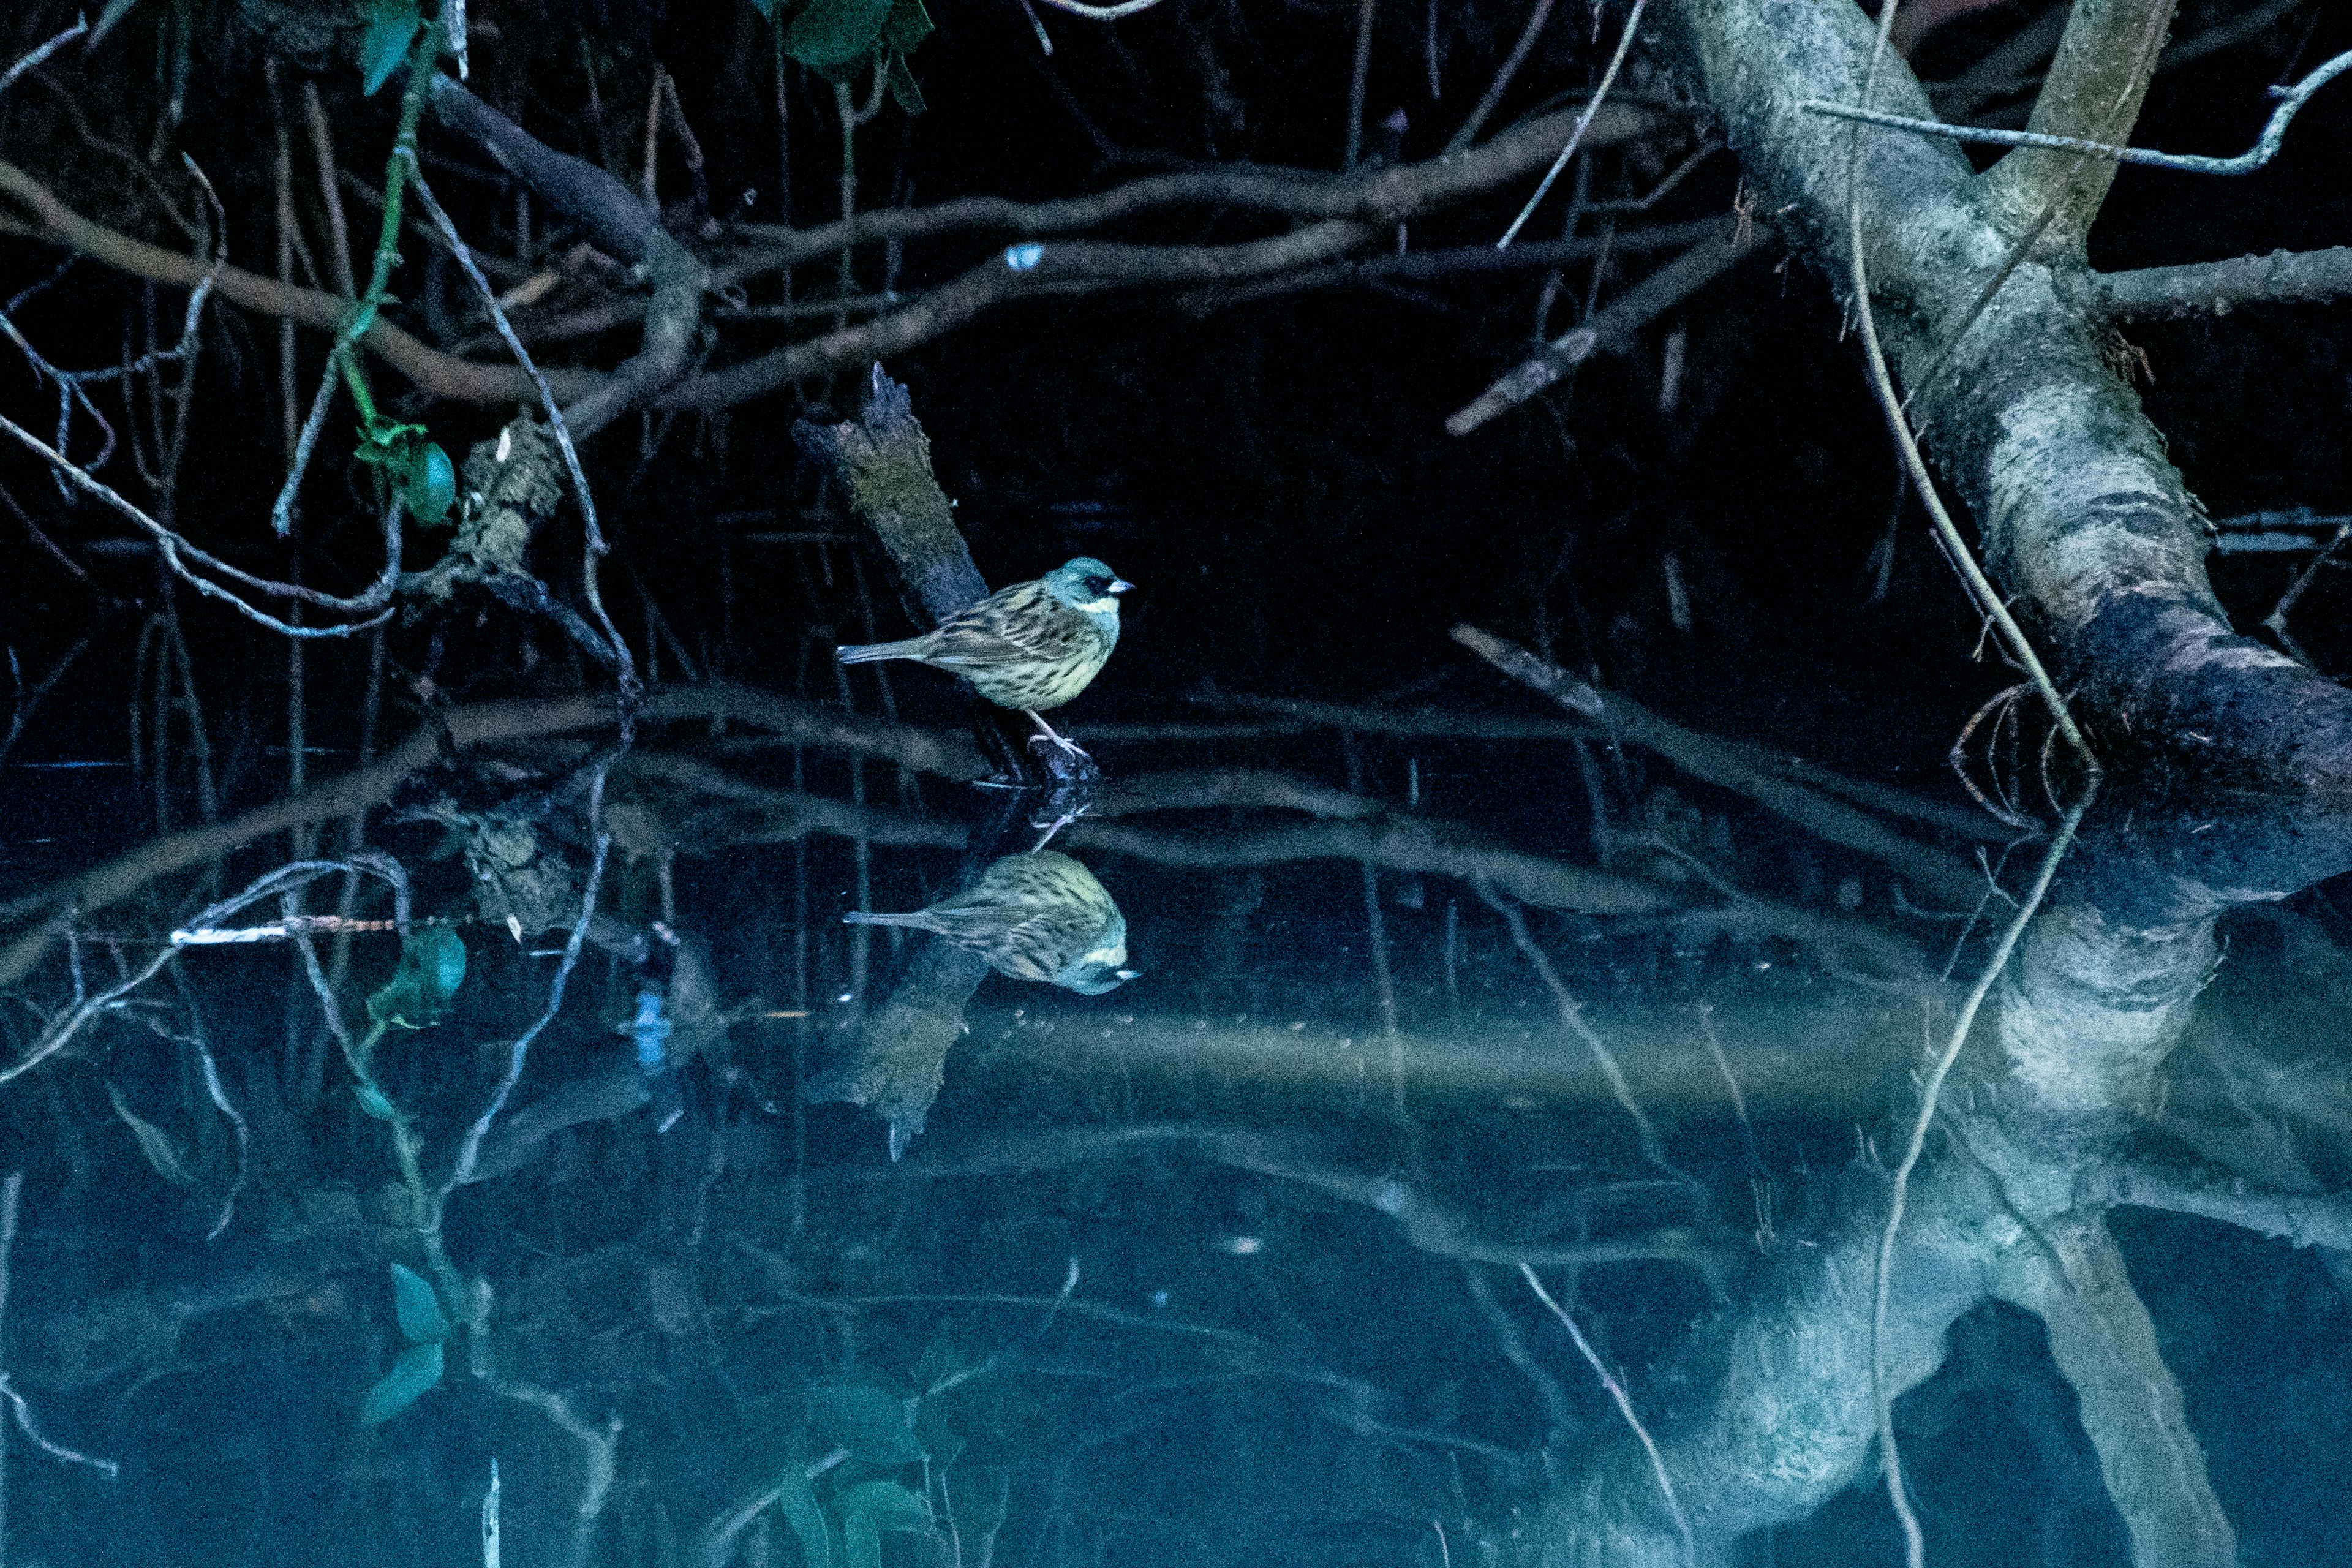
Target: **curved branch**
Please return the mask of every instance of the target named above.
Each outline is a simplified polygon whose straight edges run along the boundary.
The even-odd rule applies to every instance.
[[[564,411],[573,437],[583,441],[613,418],[642,404],[677,379],[688,363],[700,325],[702,295],[711,280],[702,259],[671,237],[640,200],[607,172],[579,158],[552,150],[447,76],[436,76],[432,85],[432,108],[445,125],[473,141],[531,192],[586,227],[598,245],[642,269],[653,288],[638,353]]]
[[[1093,4],[1087,0],[1042,0],[1055,9],[1092,20],[1108,22],[1142,12],[1160,4],[1161,0],[1118,0],[1109,4]]]
[[[713,269],[672,237],[620,183],[593,165],[546,147],[450,79],[436,79],[432,105],[445,124],[483,146],[508,172],[588,229],[600,247],[645,268],[653,285],[640,353],[611,375],[570,368],[545,372],[577,437],[647,400],[665,407],[718,408],[757,396],[795,379],[901,353],[960,327],[988,309],[1030,294],[1241,282],[1336,260],[1396,224],[1486,192],[1543,167],[1582,113],[1575,105],[1519,123],[1476,147],[1413,163],[1334,176],[1291,170],[1242,167],[1150,176],[1093,196],[1033,204],[980,197],[917,209],[875,212],[813,229],[744,228],[757,247]],[[1087,230],[1145,210],[1181,205],[1234,206],[1328,220],[1284,236],[1225,246],[1160,247],[1095,241],[1012,247],[896,311],[677,385],[693,353],[703,293],[714,280],[740,281],[858,243],[984,231],[1045,236]],[[136,275],[193,288],[206,273],[202,263],[105,228],[72,212],[23,170],[0,162],[0,192],[31,209],[32,221],[0,219],[0,231],[37,236]],[[360,342],[431,395],[472,403],[532,403],[537,389],[518,367],[469,361],[433,349],[380,318]],[[221,267],[215,285],[224,300],[332,332],[344,305],[337,296]],[[1615,100],[1601,106],[1585,134],[1586,146],[1623,143],[1668,123],[1663,110]]]
[[[1026,204],[1001,197],[971,197],[916,208],[878,210],[807,229],[747,224],[739,230],[753,246],[726,264],[724,274],[741,280],[807,259],[834,256],[845,246],[980,232],[1043,237],[1087,230],[1144,212],[1176,205],[1220,206],[1314,218],[1358,217],[1388,226],[1467,195],[1482,192],[1543,167],[1575,124],[1580,110],[1573,105],[1508,128],[1480,145],[1412,163],[1335,175],[1286,168],[1239,165],[1147,176],[1093,195]],[[1586,147],[1622,144],[1659,130],[1670,121],[1660,109],[1617,98],[1603,106],[1583,137]]]
[[[2087,155],[2121,163],[2226,177],[2252,174],[2268,163],[2279,151],[2289,122],[2317,89],[2352,68],[2352,51],[2347,51],[2317,68],[2286,94],[2252,148],[2231,158],[2176,153],[2117,144],[2105,140],[2042,132],[1956,126],[1925,117],[1894,114],[1818,100],[1805,100],[1799,107],[1814,113],[1860,121],[1968,144],[1987,144]]]
[[[211,275],[218,297],[245,308],[289,320],[331,334],[336,331],[345,302],[330,292],[295,287],[231,266],[215,266],[124,235],[76,214],[31,174],[13,164],[0,161],[0,193],[29,210],[30,218],[0,216],[0,231],[47,241],[131,275],[192,289]],[[530,403],[537,394],[530,379],[511,365],[477,363],[437,351],[379,317],[359,342],[431,396],[476,404]],[[597,373],[561,368],[547,372],[560,396],[582,396],[603,383]]]
[[[1014,245],[899,310],[714,372],[691,378],[656,399],[657,407],[715,409],[749,400],[797,380],[848,364],[866,364],[906,351],[956,329],[993,307],[1029,296],[1094,292],[1120,288],[1195,285],[1244,279],[1334,259],[1374,236],[1369,225],[1328,220],[1278,237],[1224,246],[1155,247],[1088,241]]]
[[[1654,913],[1675,906],[1675,895],[1660,885],[1583,868],[1478,840],[1457,827],[1427,819],[1396,816],[1364,821],[1328,819],[1300,825],[1209,836],[1169,834],[1086,818],[1065,829],[1063,837],[1070,846],[1128,854],[1157,864],[1183,867],[1261,866],[1307,860],[1353,860],[1400,871],[1433,874],[1491,883],[1529,904],[1595,914]]]

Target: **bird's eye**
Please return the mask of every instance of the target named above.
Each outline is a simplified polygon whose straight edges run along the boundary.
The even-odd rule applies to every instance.
[[[1087,578],[1086,586],[1090,594],[1098,597],[1108,594],[1113,579],[1106,575],[1095,574]]]

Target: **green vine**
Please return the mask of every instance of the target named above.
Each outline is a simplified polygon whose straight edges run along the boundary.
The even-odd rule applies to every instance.
[[[414,0],[380,0],[362,62],[372,92],[389,72],[383,60],[404,49],[408,72],[395,139],[384,178],[382,223],[367,290],[344,311],[331,353],[360,416],[358,459],[383,471],[404,509],[421,523],[436,526],[446,521],[457,491],[455,466],[442,447],[430,440],[425,426],[388,419],[377,408],[356,343],[374,323],[380,308],[391,298],[391,275],[398,263],[403,199],[421,117],[446,37],[440,24],[423,20]]]

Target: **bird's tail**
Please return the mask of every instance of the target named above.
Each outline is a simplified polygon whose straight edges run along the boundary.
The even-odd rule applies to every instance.
[[[930,923],[928,912],[878,913],[854,910],[844,913],[843,920],[846,924],[922,929],[927,929]]]
[[[836,660],[844,665],[902,658],[913,658],[921,657],[920,638],[866,645],[846,645],[836,647]]]

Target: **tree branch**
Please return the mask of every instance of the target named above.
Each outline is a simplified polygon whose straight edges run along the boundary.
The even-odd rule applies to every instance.
[[[1503,413],[1536,396],[1596,352],[1623,353],[1631,349],[1641,328],[1690,297],[1757,247],[1759,234],[1751,225],[1727,235],[1718,234],[1697,244],[1623,294],[1584,324],[1553,341],[1545,350],[1496,381],[1485,394],[1448,417],[1444,426],[1450,435],[1465,437]]]
[[[2066,258],[2029,255],[1976,315],[1986,285],[2012,260],[2013,238],[1956,148],[1899,133],[1868,138],[1864,153],[1864,239],[1881,327],[1898,374],[1940,367],[1931,383],[1907,388],[1916,422],[1934,434],[1937,461],[1974,514],[1987,570],[2023,618],[2044,628],[2057,675],[2111,766],[2165,756],[2174,789],[2249,788],[2278,778],[2305,812],[2328,814],[2352,795],[2352,696],[2279,653],[2234,633],[2205,575],[2208,529],[2130,390],[2110,370],[2089,273]],[[1805,101],[1853,102],[1874,39],[1867,17],[1842,7],[1789,9],[1759,0],[1691,0],[1661,19],[1666,44],[1714,104],[1763,200],[1837,279],[1845,275],[1848,172],[1843,139],[1821,137]],[[1925,97],[1899,63],[1888,63],[1876,100],[1906,114]]]
[[[1092,195],[1027,204],[1000,197],[970,197],[925,207],[868,211],[850,219],[805,228],[745,224],[738,231],[751,246],[728,262],[730,275],[743,280],[803,261],[836,255],[844,246],[991,232],[1034,238],[1087,231],[1140,213],[1177,205],[1235,208],[1312,218],[1358,218],[1386,227],[1468,195],[1482,192],[1545,166],[1579,117],[1573,105],[1512,126],[1481,145],[1417,163],[1339,175],[1303,170],[1241,164],[1148,176]],[[1622,144],[1665,128],[1671,118],[1656,107],[1618,98],[1602,106],[1584,137],[1587,147]]]
[[[2325,302],[2352,294],[2352,247],[2338,247],[2309,252],[2275,251],[2266,256],[2243,256],[2215,261],[2095,275],[2093,283],[2108,315],[2121,319],[2186,316],[2210,312],[2220,316],[2241,305]]]
[[[1996,1278],[1996,1293],[2044,1320],[2053,1361],[2077,1394],[2081,1419],[2131,1540],[2133,1562],[2196,1568],[2233,1568],[2238,1561],[2234,1533],[2214,1494],[2200,1447],[2186,1419],[2180,1385],[2162,1358],[2148,1310],[2133,1287],[2121,1252],[2102,1217],[2093,1215],[2053,1237],[2067,1267],[2063,1275],[2029,1252],[2012,1254]]]
[[[2174,9],[2175,0],[2076,0],[2028,122],[2031,132],[2117,143],[2126,140],[2137,119]],[[2021,149],[2004,157],[1985,177],[1990,199],[2018,233],[2039,222],[2045,207],[2056,206],[2043,242],[2080,254],[2084,237],[2115,177],[2116,166],[2105,160]]]
[[[653,289],[638,353],[565,411],[565,419],[576,439],[584,440],[617,416],[644,403],[682,375],[692,354],[701,321],[701,298],[710,279],[703,260],[673,238],[638,198],[611,174],[584,160],[551,150],[447,76],[434,78],[431,105],[443,124],[473,141],[523,185],[587,229],[596,245],[643,270]]]
[[[288,318],[331,335],[336,330],[346,303],[333,293],[289,286],[233,266],[216,266],[123,235],[75,214],[37,180],[15,164],[0,162],[0,193],[29,210],[30,217],[0,216],[0,231],[40,239],[89,257],[124,272],[193,289],[209,275],[219,298],[265,314]],[[479,363],[435,350],[379,317],[358,342],[431,395],[471,404],[529,403],[536,395],[530,379],[512,365]],[[604,380],[593,372],[558,368],[546,373],[560,396],[581,396]]]
[[[1334,219],[1308,226],[1284,237],[1224,246],[1139,246],[1091,241],[1015,245],[896,311],[687,381],[658,399],[659,407],[720,408],[755,397],[796,380],[889,357],[953,331],[990,309],[1025,297],[1098,291],[1119,288],[1197,285],[1244,279],[1333,259],[1372,237],[1375,231],[1360,223]]]

